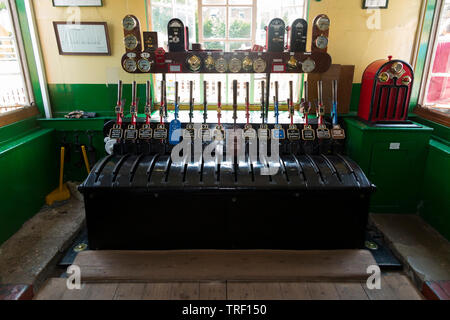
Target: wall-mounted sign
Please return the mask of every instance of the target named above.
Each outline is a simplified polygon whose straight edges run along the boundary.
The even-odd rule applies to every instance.
[[[53,22],[55,32],[60,55],[111,55],[108,30],[106,22],[82,22],[79,24],[68,24],[65,22]]]
[[[53,6],[58,7],[77,6],[102,6],[102,0],[53,0]]]
[[[388,1],[390,0],[363,0],[363,9],[384,9],[388,8]]]

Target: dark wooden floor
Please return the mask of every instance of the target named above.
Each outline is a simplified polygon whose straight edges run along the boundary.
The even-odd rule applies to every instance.
[[[423,299],[421,295],[405,275],[396,272],[382,277],[382,290],[369,290],[364,283],[360,282],[238,282],[234,281],[216,282],[183,282],[149,283],[84,283],[81,290],[68,290],[66,286],[66,279],[54,278],[48,281],[35,297],[36,300],[125,300],[129,299],[136,300],[418,300]]]

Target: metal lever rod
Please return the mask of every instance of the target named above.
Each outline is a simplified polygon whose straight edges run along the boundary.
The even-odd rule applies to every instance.
[[[332,122],[333,126],[339,125],[338,124],[338,109],[337,111],[338,103],[338,80],[333,80],[332,83],[332,102],[333,106],[332,117]]]
[[[118,107],[122,107],[122,96],[123,88],[123,84],[122,80],[119,80],[118,83],[118,96],[117,105]],[[116,112],[117,114],[117,109]]]
[[[218,123],[219,127],[221,124],[221,120],[222,114],[221,116],[222,107],[221,94],[222,96],[221,89],[221,83],[219,80],[218,85],[218,103],[217,107],[218,107],[217,113]]]
[[[276,120],[276,123],[278,126],[279,122],[279,95],[278,97],[279,89],[278,91],[279,87],[278,81],[275,81],[275,89],[274,104],[274,108]]]
[[[179,103],[178,89],[179,85],[177,80],[175,83],[175,94],[174,111],[174,116],[176,120],[178,119],[179,109],[178,101]]]
[[[137,122],[137,85],[136,81],[133,81],[132,86],[132,103],[130,109],[130,113],[132,117],[131,121],[131,125],[135,126]]]
[[[189,113],[190,123],[192,123],[192,121],[194,114],[194,106],[193,89],[193,81],[190,81],[189,84],[189,91],[190,89],[189,96]]]
[[[203,98],[204,112],[203,116],[204,120],[204,124],[208,123],[207,122],[208,115],[207,114],[208,110],[207,93],[207,83],[205,80],[203,83],[203,89],[204,93]]]
[[[236,126],[237,116],[237,110],[238,106],[237,101],[238,96],[237,87],[238,83],[237,80],[234,80],[233,83],[233,115],[234,123]]]
[[[265,82],[263,81],[261,81],[261,112],[262,124],[266,123],[265,122]]]
[[[164,111],[165,99],[164,95],[165,81],[163,81],[165,80],[161,81],[161,90],[160,107],[160,121],[161,125],[163,123]]]
[[[246,91],[246,96],[245,100],[246,106],[246,114],[247,124],[249,124],[250,118],[250,106],[249,102],[250,100],[249,87],[249,82],[247,82],[245,83]]]
[[[149,124],[151,116],[152,109],[152,105],[151,88],[151,82],[148,80],[146,83],[146,104],[145,108],[146,120],[146,124]]]

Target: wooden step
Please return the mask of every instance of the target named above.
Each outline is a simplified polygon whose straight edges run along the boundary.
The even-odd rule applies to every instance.
[[[288,251],[256,250],[242,251],[197,250],[193,251],[87,251],[79,254],[73,264],[81,268],[82,282],[127,282],[214,281],[364,281],[368,278],[367,267],[376,263],[370,252],[365,250],[309,251]]]

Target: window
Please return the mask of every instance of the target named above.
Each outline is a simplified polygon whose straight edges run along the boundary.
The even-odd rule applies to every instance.
[[[160,42],[167,50],[167,22],[174,17],[180,18],[189,28],[191,43],[199,41],[205,49],[212,49],[228,51],[250,49],[254,44],[265,45],[265,34],[264,27],[275,17],[283,18],[287,26],[296,19],[305,16],[305,0],[278,0],[276,9],[273,5],[273,0],[151,0],[153,30],[159,31]],[[261,94],[261,80],[266,81],[266,76],[261,74],[205,74],[199,75],[193,74],[185,75],[168,74],[166,78],[169,103],[173,101],[175,80],[180,83],[180,99],[181,103],[187,103],[189,98],[189,81],[194,81],[194,95],[196,103],[201,103],[203,98],[203,80],[208,82],[208,102],[217,103],[217,82],[221,80],[224,93],[222,99],[224,104],[230,104],[232,100],[232,80],[238,80],[238,103],[244,103],[245,93],[245,82],[249,82],[251,86],[250,93],[250,103],[259,105]],[[279,75],[271,75],[271,82],[278,81],[284,83],[294,81],[295,94],[294,99],[298,100],[298,94],[300,87],[300,76],[293,74]],[[286,101],[289,95],[288,86],[280,86],[280,101]],[[161,75],[156,75],[156,91],[160,92]],[[186,5],[176,9],[175,2],[179,7],[179,2]]]
[[[18,27],[18,23],[15,17],[15,11],[14,1],[0,0],[0,114],[9,111],[15,110],[29,105],[31,95],[28,75],[26,73],[26,67],[21,52],[23,49],[20,33]]]
[[[420,102],[421,106],[440,113],[450,117],[450,0],[442,0],[438,1],[436,14],[438,18],[433,20],[434,27],[432,32],[429,51],[426,64],[426,71],[422,88]]]

